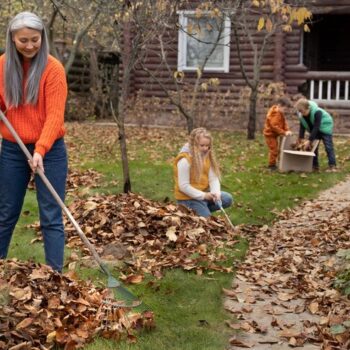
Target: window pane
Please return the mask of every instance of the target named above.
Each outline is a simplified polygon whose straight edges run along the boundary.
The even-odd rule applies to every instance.
[[[218,29],[218,25],[215,19],[206,18],[196,19],[192,17],[188,17],[188,25],[187,30],[189,34],[187,37],[187,48],[186,67],[197,67],[201,65],[206,57],[210,52],[219,35]],[[205,67],[209,67],[221,68],[224,64],[224,45],[218,45],[210,57]],[[224,41],[222,37],[218,43],[223,44]],[[222,32],[221,36],[223,36]]]

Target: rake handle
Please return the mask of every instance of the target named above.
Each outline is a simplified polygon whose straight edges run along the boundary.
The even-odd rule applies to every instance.
[[[220,209],[225,216],[227,221],[230,225],[232,229],[236,229],[235,228],[226,212],[222,206],[221,205]]]
[[[74,218],[71,213],[49,181],[44,173],[41,169],[37,168],[36,172],[40,177],[46,186],[49,191],[52,195],[61,208],[75,228],[79,236],[90,252],[105,274],[109,276],[111,275],[109,271],[98,254],[94,246],[90,242]],[[0,118],[4,123],[29,161],[33,160],[32,156],[23,142],[15,130],[12,125],[0,109]]]
[[[232,229],[236,229],[235,228],[226,212],[223,207],[222,205],[222,201],[220,200],[216,201],[216,202],[219,207],[221,211],[224,215],[226,219],[226,220],[230,225]]]

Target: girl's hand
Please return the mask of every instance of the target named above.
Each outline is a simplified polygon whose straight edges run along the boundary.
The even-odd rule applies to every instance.
[[[33,157],[32,161],[29,161],[29,164],[33,172],[36,172],[38,168],[39,169],[43,172],[44,172],[43,159],[40,153],[35,152],[33,156]]]
[[[208,192],[206,192],[204,196],[204,200],[210,201],[214,201],[214,197],[212,193]]]
[[[204,196],[204,200],[216,202],[221,200],[221,193],[214,193],[206,192]]]
[[[214,193],[212,194],[213,198],[213,201],[216,202],[221,201],[221,193]]]

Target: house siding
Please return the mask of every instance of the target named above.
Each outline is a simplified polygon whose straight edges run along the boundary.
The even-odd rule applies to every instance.
[[[297,94],[300,86],[306,84],[308,69],[303,63],[301,58],[302,42],[301,38],[302,32],[298,27],[288,33],[279,33],[274,36],[266,52],[261,69],[261,83],[285,82],[287,92],[292,95]],[[204,72],[203,80],[214,77],[220,80],[219,90],[223,93],[231,91],[223,106],[221,115],[214,118],[207,118],[204,123],[206,127],[216,128],[245,129],[248,117],[247,110],[236,111],[239,99],[239,92],[247,85],[241,72],[234,35],[231,33],[229,73]],[[131,91],[135,93],[142,89],[144,98],[154,98],[165,99],[166,95],[157,82],[150,78],[147,73],[141,70],[135,70],[133,74],[133,85]],[[157,73],[157,79],[170,90],[176,90],[175,85],[165,66],[160,64],[158,43],[154,42],[147,52],[146,68]],[[185,118],[175,117],[173,112],[176,107],[170,106],[166,110],[154,117],[154,114],[148,121],[146,115],[141,121],[131,115],[125,121],[133,123],[169,125],[185,125]],[[309,4],[313,13],[350,13],[350,0],[336,0],[314,1],[310,0]],[[252,77],[254,67],[253,62],[253,52],[249,43],[244,43],[245,35],[239,35],[241,52],[248,77]],[[171,45],[165,46],[169,65],[171,72],[177,71],[177,55],[178,39],[177,32],[169,33]],[[334,110],[338,117],[336,125],[336,132],[348,132],[350,125],[350,105]],[[259,107],[257,126],[261,130],[268,103]],[[187,82],[193,84],[196,78],[196,72],[185,72],[185,78]],[[256,43],[261,44],[264,35],[257,33],[255,37]],[[257,27],[257,17],[250,17],[250,26]]]

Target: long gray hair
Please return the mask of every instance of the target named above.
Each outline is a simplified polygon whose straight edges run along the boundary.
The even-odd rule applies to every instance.
[[[30,104],[35,105],[38,99],[40,84],[40,80],[43,72],[47,64],[49,49],[47,34],[45,26],[40,18],[36,15],[30,12],[21,12],[14,17],[10,22],[7,29],[6,38],[6,49],[5,54],[6,56],[4,80],[5,90],[5,96],[7,108],[12,107],[17,107],[24,102]],[[25,102],[23,96],[23,69],[20,55],[17,50],[12,38],[12,35],[17,31],[24,28],[35,29],[41,33],[41,45],[40,49],[31,62],[25,87]]]

